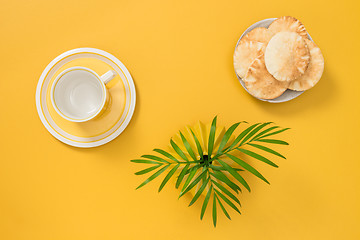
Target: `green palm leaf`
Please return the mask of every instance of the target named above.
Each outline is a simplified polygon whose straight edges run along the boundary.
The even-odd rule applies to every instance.
[[[180,157],[186,161],[189,161],[184,153],[172,139],[171,138],[170,143],[171,145],[176,152]]]
[[[236,211],[241,214],[240,210],[238,209],[234,203],[233,203],[221,193],[217,190],[215,188],[214,190],[217,194],[218,195],[231,207]]]
[[[161,166],[159,163],[158,165],[151,167],[145,169],[137,172],[136,171],[135,175],[142,175],[152,171],[160,167]]]
[[[208,178],[204,181],[202,185],[196,193],[193,198],[189,205],[190,206],[196,202],[198,198],[199,198],[206,187],[210,179],[210,177]]]
[[[186,189],[192,179],[195,175],[197,170],[197,168],[192,168],[190,171],[189,175],[186,180],[181,191],[182,192]]]
[[[213,189],[211,185],[210,188],[208,192],[209,193],[207,193],[202,206],[200,218],[202,220],[203,217],[206,210],[206,208],[210,198],[212,190]]]
[[[189,173],[191,173],[189,172],[193,169],[198,169],[202,167],[204,165],[197,164],[193,166],[188,169],[185,175]]]
[[[236,202],[240,205],[241,205],[241,204],[237,197],[228,190],[223,186],[215,181],[212,180],[212,183],[216,185],[221,191],[227,195]]]
[[[169,163],[169,162],[157,156],[151,155],[143,155],[140,157],[145,158],[161,162],[165,163]]]
[[[201,158],[203,158],[203,151],[200,143],[198,139],[192,129],[190,129],[190,130],[192,134],[197,147],[198,152]]]
[[[159,193],[165,185],[176,171],[179,168],[180,164],[178,164],[172,168],[166,176],[160,186],[158,190]]]
[[[216,195],[216,198],[222,210],[228,219],[231,220],[230,216],[223,205],[218,197]]]
[[[189,143],[181,132],[180,131],[180,135],[184,145],[186,149],[189,154],[193,159],[195,161],[197,161],[197,159]]]
[[[272,123],[273,122],[267,122],[265,123],[264,123],[260,125],[255,128],[244,138],[240,144],[241,145],[243,144],[249,139],[253,136],[259,131],[265,127],[266,126]]]
[[[262,136],[270,131],[274,129],[279,128],[279,126],[274,126],[269,128],[268,128],[259,133],[252,138],[252,140],[260,138]]]
[[[153,149],[153,151],[157,152],[170,159],[176,162],[179,162],[179,160],[178,160],[173,156],[169,153],[161,149]]]
[[[214,193],[213,200],[213,209],[212,213],[213,223],[214,227],[216,227],[217,220],[217,216],[216,201],[216,196]]]
[[[263,136],[260,138],[263,138],[274,135],[278,134],[290,129],[291,128],[285,128],[280,130],[279,130],[275,132],[270,133]]]
[[[185,166],[180,173],[176,182],[176,187],[177,189],[180,185],[190,165],[189,164],[185,165]]]
[[[209,167],[213,169],[213,170],[220,171],[226,171],[226,169],[225,168],[220,166],[210,165]],[[234,170],[239,171],[245,171],[242,169],[238,168],[234,168]]]
[[[248,184],[242,176],[236,171],[226,163],[219,159],[218,160],[218,161],[222,166],[226,168],[228,172],[242,184],[249,192],[251,191],[249,186]]]
[[[223,149],[231,136],[234,131],[238,126],[240,123],[241,122],[237,123],[236,123],[231,126],[225,133],[222,139],[218,149],[217,154],[219,154]]]
[[[286,142],[281,140],[270,139],[266,139],[260,138],[262,139],[258,139],[254,141],[269,143],[283,145],[288,145],[290,144]]]
[[[206,177],[207,171],[203,171],[196,179],[195,177],[195,181],[194,179],[182,193],[181,191],[179,198],[185,194],[193,188],[205,175]]]
[[[250,143],[249,144],[249,145],[265,151],[280,157],[286,159],[286,157],[285,157],[279,153],[271,149],[261,145]]]
[[[262,174],[260,174],[257,170],[247,163],[240,159],[232,155],[228,154],[225,155],[227,156],[241,166],[246,170],[253,174],[264,181],[269,184],[268,180],[265,179]]]
[[[151,164],[155,164],[162,165],[162,163],[160,162],[148,160],[142,159],[134,159],[136,160],[131,160],[131,162],[138,163]]]
[[[274,167],[278,167],[278,165],[277,165],[271,161],[264,157],[256,153],[246,149],[238,148],[236,149],[252,157],[261,161],[270,165]]]
[[[209,173],[213,176],[220,181],[224,182],[227,186],[228,186],[234,191],[235,191],[237,194],[239,190],[241,193],[241,191],[240,187],[229,179],[225,174],[220,171],[217,171],[213,173]]]
[[[167,165],[165,166],[152,175],[141,184],[135,189],[138,189],[145,185],[156,178],[157,177],[169,167],[171,165]]]
[[[208,155],[210,159],[213,151],[213,150],[215,138],[216,125],[217,117],[217,115],[213,120],[211,125],[209,137],[208,146]]]
[[[243,140],[243,137],[247,134],[254,128],[261,123],[256,123],[258,124],[254,124],[249,127],[239,134],[237,138],[234,141],[229,148],[229,149],[233,149],[241,140],[242,138]]]

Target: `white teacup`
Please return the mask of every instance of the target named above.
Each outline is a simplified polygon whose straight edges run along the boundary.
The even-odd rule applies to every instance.
[[[99,115],[104,109],[109,99],[109,95],[106,84],[116,76],[116,72],[110,70],[100,77],[97,73],[90,69],[85,67],[72,67],[65,70],[59,74],[53,83],[51,89],[51,100],[53,106],[59,115],[68,120],[74,122],[84,122],[92,119]]]

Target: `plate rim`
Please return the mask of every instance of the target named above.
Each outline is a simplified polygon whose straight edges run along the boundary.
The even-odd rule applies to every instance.
[[[103,50],[95,48],[86,47],[82,47],[69,50],[61,54],[56,57],[46,66],[41,75],[38,82],[35,95],[37,111],[41,121],[50,134],[60,141],[71,146],[83,148],[88,148],[100,146],[105,144],[111,141],[121,134],[126,128],[132,118],[135,110],[136,100],[136,91],[134,82],[132,77],[130,73],[123,63],[117,58],[113,55]],[[45,77],[52,67],[56,65],[61,59],[70,55],[75,54],[81,53],[85,52],[98,54],[108,58],[115,62],[118,66],[124,73],[128,79],[129,87],[130,92],[133,97],[130,102],[128,114],[119,128],[108,136],[103,139],[97,141],[85,143],[70,140],[63,137],[55,131],[53,129],[46,120],[41,110],[41,90]]]
[[[275,103],[280,103],[290,101],[298,97],[306,91],[296,91],[297,93],[298,94],[294,97],[289,99],[285,99],[280,101],[276,101],[276,99],[282,96],[282,95],[276,98],[272,99],[262,99],[254,96],[249,92],[245,86],[245,84],[242,79],[242,78],[238,76],[235,70],[235,66],[234,69],[235,74],[239,81],[241,85],[245,90],[245,91],[253,97],[259,100],[264,102]],[[251,29],[255,28],[254,26],[262,23],[271,21],[271,23],[270,24],[278,18],[267,18],[262,20],[261,20],[249,26],[241,35],[237,42],[235,47],[233,56],[234,56],[236,49],[240,41],[250,30]],[[308,32],[307,31],[307,35],[310,40],[313,41],[313,40]],[[285,91],[293,91],[289,89],[288,89]]]

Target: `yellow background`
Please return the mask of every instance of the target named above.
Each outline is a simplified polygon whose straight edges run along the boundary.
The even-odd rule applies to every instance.
[[[359,154],[360,118],[359,41],[360,9],[358,1],[316,1],[312,0],[294,1],[113,1],[38,0],[10,1],[1,0],[0,15],[0,66],[1,70],[0,91],[0,149],[0,240],[37,239],[241,239],[360,239],[360,159]],[[215,114],[219,116],[219,124],[228,126],[237,121],[271,121],[293,129],[281,136],[292,144],[288,147],[277,147],[288,159],[275,161],[280,165],[279,169],[254,163],[271,182],[270,186],[253,177],[248,179],[254,191],[241,196],[243,216],[231,211],[232,221],[228,221],[221,213],[217,228],[213,228],[209,214],[200,222],[200,203],[188,208],[189,198],[177,199],[178,191],[168,184],[161,194],[157,194],[158,180],[135,192],[135,188],[144,178],[133,175],[141,167],[129,161],[155,148],[166,146],[170,137],[179,129],[198,120],[209,122]],[[47,132],[37,115],[35,104],[35,91],[38,79],[46,65],[56,56],[68,50],[80,47],[95,47],[112,53],[126,65],[134,78],[137,90],[137,104],[133,118],[126,130],[116,139],[110,143],[94,149],[81,149],[70,147],[58,141]],[[289,15],[300,19],[322,51],[325,58],[325,72],[319,84],[293,101],[281,104],[271,104],[258,101],[246,93],[239,83],[233,71],[232,58],[234,47],[239,37],[248,26],[261,19]]]

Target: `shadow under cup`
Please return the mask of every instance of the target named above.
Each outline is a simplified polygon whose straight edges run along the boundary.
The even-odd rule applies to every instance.
[[[99,114],[105,103],[106,99],[106,89],[100,78],[96,74],[89,70],[80,68],[73,69],[69,69],[58,76],[57,80],[55,80],[52,90],[52,102],[56,111],[65,119],[76,122],[82,122],[90,120]]]

